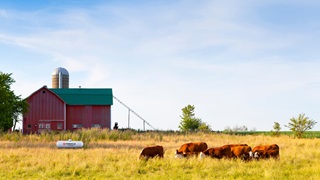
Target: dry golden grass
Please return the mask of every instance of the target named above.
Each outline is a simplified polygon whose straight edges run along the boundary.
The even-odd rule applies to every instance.
[[[134,134],[131,140],[92,140],[85,149],[59,149],[55,147],[55,141],[45,141],[35,135],[28,137],[23,137],[18,141],[0,140],[0,179],[320,179],[320,139],[294,139],[288,136],[273,137],[260,135],[256,136],[250,135],[242,136],[208,133],[199,133],[187,135],[173,134],[168,134],[145,133],[141,134]],[[280,160],[267,160],[253,161],[245,163],[240,160],[228,160],[224,159],[220,160],[208,158],[201,160],[197,158],[181,159],[174,159],[174,152],[181,144],[192,141],[205,141],[211,147],[234,143],[246,143],[252,147],[262,144],[270,144],[277,143],[280,147]],[[148,161],[141,161],[137,159],[142,148],[151,145],[161,145],[166,149],[164,159],[151,159]]]

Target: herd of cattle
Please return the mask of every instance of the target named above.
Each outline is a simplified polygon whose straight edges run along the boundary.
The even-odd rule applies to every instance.
[[[208,157],[220,159],[223,158],[239,158],[245,161],[253,160],[273,158],[278,159],[280,158],[279,151],[279,147],[277,144],[265,145],[261,145],[257,146],[252,149],[251,147],[246,144],[230,144],[219,147],[215,147],[209,148],[208,147],[207,143],[203,142],[191,142],[182,145],[175,153],[175,158],[183,158],[195,156],[200,156],[200,158]],[[141,152],[139,158],[142,159],[146,159],[155,157],[164,158],[164,150],[163,146],[156,145],[158,146],[152,146],[144,148]]]

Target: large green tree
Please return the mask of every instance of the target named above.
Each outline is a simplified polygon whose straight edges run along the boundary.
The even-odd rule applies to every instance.
[[[188,105],[182,109],[181,121],[180,122],[179,129],[183,131],[193,131],[197,130],[206,131],[211,130],[210,126],[203,122],[202,121],[200,118],[195,117],[195,112],[194,114],[195,106],[193,105]]]
[[[305,131],[312,129],[317,122],[311,119],[308,118],[310,117],[306,117],[304,113],[303,114],[299,114],[297,118],[291,118],[289,124],[284,126],[288,127],[294,133],[295,137],[300,138],[302,137]]]
[[[9,74],[0,72],[0,131],[6,131],[15,126],[22,114],[27,112],[28,108],[28,104],[25,100],[21,99],[21,96],[16,96],[12,90],[11,89],[11,84],[15,82],[13,78],[12,79],[12,75],[10,72]]]

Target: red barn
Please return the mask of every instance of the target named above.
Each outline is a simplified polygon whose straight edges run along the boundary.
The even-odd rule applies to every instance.
[[[29,106],[29,112],[23,115],[23,134],[40,133],[43,131],[59,131],[68,130],[72,131],[78,129],[95,127],[111,129],[111,106],[113,103],[113,98],[112,89],[106,88],[72,88],[50,89],[45,86],[30,95],[27,99]]]

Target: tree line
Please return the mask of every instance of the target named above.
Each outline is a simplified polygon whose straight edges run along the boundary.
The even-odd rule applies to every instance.
[[[211,126],[195,116],[195,106],[193,105],[188,105],[183,108],[182,109],[182,115],[179,117],[181,118],[179,128],[180,130],[185,132],[192,131],[212,131]],[[308,117],[303,113],[298,115],[298,117],[292,117],[289,122],[285,127],[289,128],[293,133],[295,137],[299,138],[303,137],[304,132],[308,130],[311,130],[317,122],[313,120]],[[281,127],[279,123],[278,122],[274,122],[273,129],[272,131],[273,135],[278,136],[280,135]],[[236,131],[234,132],[241,131],[246,131],[249,129],[245,126],[237,126],[233,129],[229,128],[229,127],[224,130],[224,131],[229,132]]]

